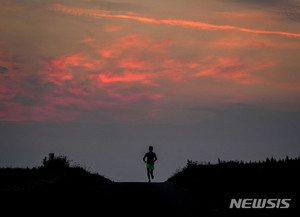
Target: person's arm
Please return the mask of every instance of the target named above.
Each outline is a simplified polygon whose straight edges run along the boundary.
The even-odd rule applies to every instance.
[[[144,157],[143,156],[143,160],[146,164],[146,159],[147,155],[146,153]]]
[[[154,160],[154,162],[157,161],[157,157],[155,153]]]

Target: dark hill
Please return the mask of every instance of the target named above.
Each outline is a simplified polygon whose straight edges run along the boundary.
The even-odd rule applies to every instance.
[[[262,162],[251,162],[247,163],[240,161],[221,161],[217,164],[199,164],[193,161],[188,161],[186,166],[171,177],[167,181],[187,189],[192,193],[193,201],[197,204],[202,204],[197,207],[202,211],[205,210],[206,216],[278,216],[278,213],[284,216],[290,216],[289,214],[296,212],[298,213],[300,209],[299,205],[300,193],[300,178],[299,174],[300,168],[300,158],[292,159],[287,158],[283,160],[276,160],[272,158]],[[291,198],[291,204],[290,208],[285,210],[273,209],[267,210],[263,209],[257,210],[235,210],[229,209],[229,205],[232,198]]]
[[[299,201],[299,187],[300,179],[298,174],[300,167],[300,158],[280,160],[268,159],[263,162],[252,162],[248,163],[237,161],[224,162],[220,160],[218,164],[200,164],[189,160],[186,166],[171,177],[164,183],[116,183],[98,174],[94,174],[79,166],[71,166],[66,157],[61,156],[54,158],[44,159],[42,166],[30,169],[6,168],[0,169],[0,201],[2,212],[12,215],[56,215],[111,216],[149,216],[153,217],[164,216],[214,216],[219,217],[234,216],[299,216]],[[277,209],[241,210],[229,209],[229,205],[232,198],[292,198],[291,209],[281,210]]]
[[[28,168],[0,168],[0,193],[10,193],[41,192],[52,191],[64,189],[64,191],[71,189],[75,186],[79,190],[85,190],[88,186],[92,186],[104,182],[110,182],[112,181],[98,174],[94,174],[79,166],[71,166],[69,160],[64,156],[54,157],[48,159],[44,158],[42,166],[35,168],[30,169]]]

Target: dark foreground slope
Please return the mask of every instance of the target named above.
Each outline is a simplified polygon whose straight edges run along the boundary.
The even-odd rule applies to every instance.
[[[1,195],[1,203],[3,210],[8,211],[8,213],[16,215],[41,215],[65,215],[70,216],[74,215],[79,216],[135,216],[195,216],[194,208],[190,193],[179,187],[171,183],[138,183],[130,182],[126,183],[104,182],[89,184],[83,188],[80,183],[69,185],[61,184],[53,188],[45,188],[41,191],[37,191],[7,192]]]
[[[5,193],[9,194],[16,193],[21,193],[46,192],[50,192],[54,190],[58,190],[64,189],[73,188],[73,186],[78,186],[80,190],[85,191],[86,186],[90,186],[95,184],[102,183],[110,182],[112,181],[98,174],[94,174],[79,166],[78,165],[74,166],[70,165],[70,161],[64,156],[60,156],[56,157],[52,156],[53,157],[48,159],[45,157],[41,166],[30,169],[28,168],[0,168],[0,193]]]
[[[192,195],[194,203],[197,204],[198,211],[204,212],[206,216],[296,216],[300,216],[300,178],[299,174],[300,170],[300,158],[294,159],[276,160],[272,158],[262,162],[255,162],[247,163],[236,161],[223,162],[221,161],[217,164],[199,164],[190,160],[185,167],[167,180],[190,191]],[[239,209],[235,208],[229,209],[231,199],[240,199],[280,199],[287,198],[291,199],[290,207],[286,209],[274,208],[261,208],[257,209],[253,208]]]
[[[166,216],[214,216],[219,217],[234,216],[265,216],[299,216],[299,192],[300,179],[298,174],[300,170],[300,159],[277,161],[272,159],[259,163],[223,162],[214,165],[208,164],[198,164],[189,160],[187,166],[177,173],[164,183],[115,183],[104,177],[97,174],[92,174],[79,167],[59,166],[45,166],[34,169],[0,169],[0,199],[1,211],[13,215],[36,215],[41,216],[45,215],[66,216],[78,215],[87,216],[149,216],[153,217]],[[291,206],[287,209],[229,209],[229,205],[232,198],[271,198],[276,199],[291,198]]]
[[[20,215],[25,216],[40,215],[63,215],[70,216],[74,215],[93,216],[173,216],[193,216],[193,212],[194,208],[192,204],[190,193],[182,188],[170,183],[116,183],[104,177],[97,174],[93,174],[80,167],[71,167],[65,157],[58,157],[51,160],[45,160],[42,167],[30,169],[0,169],[0,199],[1,211],[13,215]]]

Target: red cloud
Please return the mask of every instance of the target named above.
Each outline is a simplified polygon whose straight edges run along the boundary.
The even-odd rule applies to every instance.
[[[89,43],[95,41],[95,38],[89,37],[87,38],[86,38],[80,41],[83,43]]]
[[[24,89],[22,87],[22,83],[31,76],[24,73],[28,68],[26,65],[15,61],[15,56],[10,52],[6,50],[0,50],[0,65],[1,69],[0,74],[0,104],[2,100],[8,100],[13,99],[16,95],[18,93],[23,93]]]
[[[114,42],[110,45],[105,48],[100,48],[98,51],[98,53],[102,55],[103,57],[110,58],[117,57],[123,53],[126,49],[134,47],[137,47],[146,46],[137,34],[133,34],[125,37]]]
[[[140,68],[145,69],[146,65],[145,61],[139,59],[133,58],[124,58],[126,59],[121,59],[120,62],[120,67],[123,68],[134,68],[132,69]]]
[[[249,47],[249,48],[253,47],[264,48],[270,47],[279,48],[298,49],[300,49],[300,44],[298,43],[288,42],[290,43],[274,42],[268,42],[250,41],[222,41],[220,42],[213,42],[214,45],[216,45],[216,48],[220,48],[220,46],[224,46],[228,47],[239,48]]]
[[[25,66],[19,63],[14,60],[14,55],[10,52],[7,50],[0,50],[0,66],[6,69],[7,73],[9,70],[9,76],[10,76],[15,73],[17,73],[20,68],[24,68]],[[4,72],[0,72],[5,76],[6,76],[6,73]]]
[[[111,72],[107,73],[103,73],[99,75],[99,79],[104,83],[124,82],[131,82],[142,81],[146,79],[148,75],[146,74],[142,74],[140,73],[138,74],[134,73],[125,71],[122,75],[119,75]]]
[[[120,74],[109,72],[102,73],[98,75],[90,75],[90,79],[95,80],[95,77],[100,82],[96,85],[101,88],[106,88],[108,84],[121,83],[129,83],[133,86],[138,82],[148,86],[159,86],[155,81],[156,79],[161,78],[168,78],[165,73],[159,73],[155,74],[147,72],[136,72],[126,71]]]
[[[122,30],[126,28],[127,27],[122,26],[118,26],[106,25],[104,31],[107,32],[114,32]]]
[[[156,41],[150,38],[145,38],[133,33],[121,38],[112,40],[104,44],[98,44],[96,40],[88,45],[96,52],[87,53],[83,51],[61,56],[51,59],[44,60],[44,69],[36,73],[40,76],[39,85],[48,84],[35,99],[39,100],[38,105],[23,105],[13,99],[17,92],[21,92],[26,96],[30,96],[30,92],[18,82],[22,80],[23,84],[31,79],[27,76],[14,76],[9,85],[2,81],[0,88],[0,98],[5,101],[1,104],[0,120],[34,120],[38,121],[53,120],[69,121],[78,119],[88,113],[98,114],[99,110],[110,110],[106,114],[112,119],[123,120],[127,119],[136,120],[141,118],[154,117],[158,110],[151,109],[151,105],[158,101],[168,97],[168,93],[175,90],[166,90],[169,83],[182,81],[184,85],[198,77],[208,77],[220,81],[233,81],[241,84],[260,83],[263,79],[251,72],[275,65],[275,61],[266,61],[256,62],[239,58],[221,57],[211,57],[203,58],[197,57],[193,59],[180,57],[180,59],[168,54],[167,45],[173,44],[171,40]],[[9,58],[0,58],[5,67],[15,68],[19,65]],[[145,102],[150,108],[139,113],[137,108],[145,106]],[[232,97],[232,101],[242,101],[243,97],[236,98]],[[120,114],[123,109],[130,112]],[[56,85],[48,85],[51,81]],[[3,78],[7,73],[2,73]],[[13,87],[17,90],[12,91]],[[207,86],[211,87],[208,82]]]
[[[93,59],[87,55],[82,52],[79,52],[68,56],[64,56],[54,59],[50,61],[49,68],[53,67],[57,69],[65,70],[69,70],[70,67],[82,67],[90,69],[99,68],[100,68],[104,65],[104,61],[102,60],[97,60]]]
[[[6,85],[1,83],[3,82],[0,82],[1,86],[0,87],[0,98],[1,102],[3,100],[9,100],[13,98],[16,94],[16,92],[11,90],[11,89],[5,86]]]
[[[242,42],[232,42],[227,41],[223,42],[216,42],[214,43],[218,46],[222,46],[239,47],[258,47],[263,48],[268,46],[268,44],[261,42],[254,41]]]
[[[82,70],[100,70],[105,65],[105,61],[101,59],[94,59],[92,58],[88,55],[82,52],[81,52],[70,55],[63,56],[53,59],[47,60],[45,61],[46,67],[46,71],[49,77],[49,80],[57,85],[62,85],[64,81],[71,80],[75,79],[74,78],[74,67],[78,67]]]
[[[117,39],[109,43],[103,48],[103,44],[97,51],[97,52],[106,58],[116,58],[120,56],[122,54],[126,52],[134,53],[135,54],[141,52],[148,53],[162,53],[163,51],[162,49],[166,46],[170,45],[173,41],[168,40],[160,42],[156,42],[149,38],[143,38],[139,36],[141,35],[135,34],[131,34],[119,39]]]
[[[134,90],[136,86],[145,84],[148,86],[158,85],[153,81],[161,75],[150,72],[151,60],[146,62],[136,57],[142,53],[154,53],[158,54],[154,59],[160,59],[160,54],[164,52],[164,47],[170,44],[170,41],[155,42],[151,39],[147,38],[142,38],[138,35],[129,35],[120,39],[113,40],[104,47],[95,43],[91,44],[92,48],[97,49],[98,53],[109,50],[111,58],[98,57],[99,59],[91,57],[84,52],[80,52],[51,59],[44,61],[45,65],[45,71],[48,77],[48,81],[60,86],[60,89],[48,93],[44,98],[48,105],[52,105],[53,107],[60,106],[64,108],[72,107],[86,111],[94,111],[100,108],[109,108],[120,109],[124,106],[130,106],[133,104],[145,99],[150,102],[162,99],[164,95],[155,91],[145,90],[142,88],[138,91]],[[126,52],[126,58],[121,58],[121,55]],[[111,116],[116,116],[112,113]]]
[[[244,63],[242,59],[237,59],[226,57],[220,57],[217,61],[212,63],[207,67],[205,67],[199,72],[192,74],[192,76],[197,77],[206,76],[210,76],[216,79],[220,79],[233,80],[238,82],[242,84],[249,84],[260,83],[262,82],[262,78],[253,75],[251,72],[265,68],[274,66],[277,63],[273,61],[265,62],[254,63],[248,64]]]
[[[138,57],[142,56],[148,58],[152,61],[155,59],[162,59],[166,53],[165,48],[174,42],[171,40],[155,41],[150,38],[142,37],[137,34],[131,34],[126,36],[119,39],[114,40],[108,43],[103,47],[103,45],[98,46],[97,52],[104,57],[110,59],[120,59],[122,60],[117,60],[120,67],[125,68],[142,68],[146,69],[150,65]]]
[[[116,18],[123,19],[134,20],[146,23],[159,24],[164,24],[174,26],[178,26],[195,28],[209,30],[234,30],[244,32],[259,34],[269,34],[300,38],[300,34],[296,33],[277,31],[258,30],[228,25],[215,25],[201,22],[171,19],[158,19],[142,17],[129,14],[114,14],[119,12],[99,10],[82,9],[80,8],[69,7],[60,4],[56,4],[51,7],[56,10],[75,15],[86,15],[91,16],[95,18]]]

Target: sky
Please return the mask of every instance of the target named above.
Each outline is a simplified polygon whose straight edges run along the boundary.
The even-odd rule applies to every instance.
[[[111,1],[95,0],[25,0],[0,0],[0,167],[32,167],[40,165],[43,157],[52,151],[57,155],[63,155],[93,172],[99,173],[115,181],[146,181],[146,170],[142,159],[149,145],[153,146],[158,158],[155,171],[157,181],[164,181],[175,172],[183,167],[188,159],[200,162],[215,162],[219,159],[252,161],[263,160],[268,157],[283,158],[287,156],[296,157],[300,155],[300,64],[300,0],[154,0],[150,1],[138,0]]]

